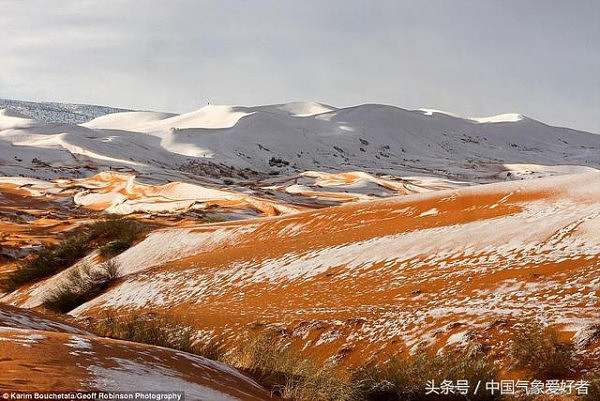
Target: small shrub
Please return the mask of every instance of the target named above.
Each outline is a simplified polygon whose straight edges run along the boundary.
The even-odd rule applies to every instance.
[[[457,380],[466,380],[472,386],[479,381],[483,383],[496,379],[497,372],[490,360],[482,355],[473,356],[460,351],[455,351],[441,355],[436,355],[433,351],[425,350],[420,355],[413,357],[393,357],[384,365],[368,364],[357,369],[352,376],[352,381],[355,389],[354,400],[381,401],[401,401],[408,400],[415,401],[436,399],[436,395],[426,395],[426,385],[428,380],[433,380],[437,386],[444,380],[452,380],[455,384]],[[467,400],[471,401],[480,400],[495,400],[500,399],[499,395],[495,395],[482,391],[477,394],[473,394],[474,389],[470,388],[469,394],[465,395],[455,394],[443,395],[441,399],[448,400]]]
[[[426,351],[415,357],[393,357],[385,365],[366,364],[350,374],[345,370],[324,364],[320,364],[285,345],[277,333],[267,332],[244,341],[241,346],[226,353],[220,340],[202,344],[195,340],[195,330],[167,316],[155,315],[119,317],[109,314],[105,318],[93,323],[91,330],[103,336],[166,347],[203,356],[231,364],[252,377],[271,392],[277,398],[290,401],[427,401],[435,400],[463,401],[494,401],[500,399],[500,395],[483,391],[473,396],[473,387],[468,395],[425,396],[426,382],[433,379],[438,385],[444,380],[467,380],[472,386],[479,381],[483,383],[497,379],[497,371],[485,356],[454,352],[439,355]]]
[[[7,274],[2,283],[2,289],[6,291],[11,292],[28,283],[35,282],[62,271],[81,259],[96,246],[101,243],[100,254],[104,257],[113,256],[123,251],[132,245],[143,228],[141,224],[131,219],[122,218],[117,216],[110,216],[103,220],[86,225],[82,230],[64,239],[57,245],[51,245],[43,248],[34,255],[22,262],[17,269]]]
[[[106,289],[112,282],[118,278],[118,266],[115,262],[111,260],[94,267],[86,266],[73,270],[67,277],[43,302],[44,306],[56,312],[66,313],[93,298]]]
[[[600,399],[600,376],[588,376],[583,379],[589,381],[590,385],[588,389],[588,394],[578,398],[578,400],[583,401],[596,401]]]
[[[232,354],[229,360],[232,364],[247,373],[273,393],[285,400],[306,401],[343,401],[351,399],[352,389],[348,377],[328,366],[318,366],[315,362],[284,346],[276,335],[271,333],[267,333],[255,337],[246,342]]]
[[[208,216],[204,217],[203,221],[208,224],[213,223],[223,222],[227,220],[224,217],[220,216],[212,215],[214,216]]]
[[[181,323],[177,319],[164,315],[146,315],[116,316],[108,313],[105,318],[93,323],[90,329],[100,335],[117,339],[166,347],[198,355],[215,360],[222,360],[224,356],[224,349],[221,341],[215,340],[204,343],[196,341],[196,330]]]
[[[561,342],[555,329],[551,328],[546,328],[536,323],[527,323],[523,328],[519,330],[514,334],[512,339],[513,343],[511,353],[514,367],[518,369],[522,369],[532,373],[533,377],[539,380],[568,378],[573,375],[575,364],[575,359],[574,346],[570,343]]]
[[[105,240],[106,243],[100,247],[100,254],[103,256],[112,256],[122,252],[130,247],[134,243],[142,228],[140,224],[133,220],[129,219],[112,216],[104,220],[90,224],[88,227],[91,239],[97,240],[98,239]]]
[[[284,400],[305,401],[342,401],[351,400],[353,392],[352,385],[346,376],[330,367],[324,366],[318,367],[313,363],[308,363],[299,371],[287,376],[285,385],[281,389],[279,393]]]
[[[2,283],[3,290],[10,292],[27,283],[37,281],[54,274],[71,265],[83,257],[87,252],[88,239],[86,235],[78,234],[70,237],[62,241],[56,245],[51,245],[41,249],[33,257],[26,260],[15,270],[9,273]]]
[[[109,215],[104,219],[90,224],[86,226],[91,238],[95,239],[104,237],[105,238],[113,239],[135,237],[140,231],[140,224],[134,220],[116,215]]]
[[[116,239],[104,245],[99,248],[100,255],[104,257],[108,257],[116,255],[126,250],[130,247],[133,240]]]

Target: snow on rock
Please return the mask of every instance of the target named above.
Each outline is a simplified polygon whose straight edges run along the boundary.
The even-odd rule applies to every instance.
[[[15,112],[32,120],[45,123],[61,123],[80,124],[106,114],[128,111],[127,110],[112,107],[92,105],[63,103],[43,102],[32,102],[4,99],[0,99],[0,109],[6,108]]]

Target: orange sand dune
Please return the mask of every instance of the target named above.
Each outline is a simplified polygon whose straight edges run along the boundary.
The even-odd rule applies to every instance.
[[[260,188],[282,192],[288,196],[292,196],[294,204],[308,204],[315,208],[321,205],[332,205],[349,202],[401,195],[427,192],[462,187],[473,183],[448,180],[430,176],[412,177],[377,176],[362,171],[332,172],[306,171],[294,177],[288,177],[272,180],[271,185]]]
[[[135,181],[135,175],[112,172],[103,172],[88,178],[48,181],[10,177],[0,179],[0,192],[41,197],[56,201],[71,201],[78,205],[90,210],[121,214],[142,213],[175,213],[191,210],[203,210],[219,207],[226,211],[254,216],[261,215],[269,216],[296,212],[304,208],[287,205],[281,202],[271,201],[225,189],[215,188],[177,181],[159,185],[146,184]]]
[[[61,234],[76,227],[80,222],[89,221],[91,215],[84,210],[76,209],[70,204],[59,199],[54,200],[43,197],[32,197],[27,189],[0,184],[0,267],[3,263],[2,258],[7,258],[7,263],[13,258],[25,256],[34,247],[57,242]]]
[[[514,324],[533,318],[559,325],[565,335],[573,336],[591,359],[599,357],[600,345],[583,339],[600,319],[597,269],[600,265],[600,174],[595,173],[495,184],[357,203],[287,216],[208,225],[195,228],[157,230],[137,245],[116,258],[125,277],[106,293],[73,311],[72,315],[99,317],[107,310],[144,312],[149,310],[180,315],[198,328],[236,340],[254,327],[276,326],[285,332],[289,340],[320,355],[349,360],[404,350],[414,350],[423,345],[439,346],[481,343],[500,355],[506,350],[506,340]]]
[[[228,366],[193,355],[157,347],[97,337],[60,323],[21,310],[0,305],[0,353],[1,357],[0,388],[4,391],[144,391],[185,391],[186,399],[199,400],[266,400],[271,397],[254,382]]]

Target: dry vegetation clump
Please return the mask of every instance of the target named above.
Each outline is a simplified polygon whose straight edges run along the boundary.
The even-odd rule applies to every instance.
[[[500,399],[500,395],[482,391],[474,395],[474,387],[479,381],[483,383],[493,380],[497,380],[497,371],[491,360],[482,355],[470,355],[462,351],[454,351],[441,354],[437,354],[430,350],[423,350],[419,355],[402,357],[398,356],[393,357],[384,364],[378,365],[371,363],[358,368],[353,372],[352,379],[355,391],[355,400],[376,401],[395,401],[446,400],[491,401]],[[467,380],[470,386],[468,394],[426,395],[426,385],[429,380],[434,381],[438,387],[443,380],[449,380],[455,383],[460,380]]]
[[[415,356],[393,356],[385,364],[369,363],[351,369],[319,363],[285,343],[285,336],[265,329],[262,334],[252,336],[238,347],[225,351],[224,342],[219,340],[204,344],[196,340],[196,331],[174,319],[164,316],[151,314],[146,316],[119,317],[111,315],[92,324],[91,330],[104,336],[172,348],[228,363],[250,376],[270,391],[275,399],[294,401],[467,401],[527,400],[546,401],[543,397],[519,396],[508,399],[497,392],[493,394],[481,387],[479,393],[473,394],[476,383],[499,382],[498,371],[489,356],[467,350],[448,350],[436,353],[432,350],[424,350]],[[538,378],[560,378],[557,374],[566,373],[573,365],[573,354],[569,346],[559,341],[552,330],[533,325],[527,325],[516,334],[512,354],[517,363],[517,368],[530,371]],[[433,380],[438,387],[445,379],[456,384],[459,380],[467,381],[469,388],[468,394],[426,395],[427,382]],[[600,380],[589,379],[592,383],[589,396],[576,398],[585,401],[596,400],[600,385]],[[563,401],[571,398],[555,398]]]
[[[64,239],[58,244],[44,247],[28,258],[21,262],[17,269],[8,273],[2,281],[1,286],[4,291],[11,292],[28,283],[35,282],[62,271],[81,259],[95,247],[100,246],[100,254],[105,257],[115,255],[130,247],[143,229],[142,225],[134,220],[115,216],[110,216],[101,221],[86,225],[80,230]]]
[[[112,259],[99,265],[93,266],[86,265],[71,271],[63,282],[44,299],[43,305],[49,309],[61,313],[66,313],[96,296],[110,286],[118,277],[118,265]]]
[[[113,256],[126,250],[134,243],[143,227],[135,220],[123,218],[119,216],[109,216],[108,218],[88,225],[89,234],[92,239],[100,240],[104,243],[99,249],[101,256]]]
[[[513,367],[531,373],[532,377],[539,380],[568,378],[574,375],[576,365],[574,345],[571,343],[560,341],[557,331],[553,328],[549,327],[545,327],[538,323],[529,322],[514,333],[512,340],[511,356],[513,360]]]
[[[228,362],[250,375],[274,394],[285,400],[304,401],[340,401],[351,400],[353,392],[352,385],[347,374],[330,366],[324,365],[320,366],[312,360],[303,356],[298,352],[283,344],[280,337],[272,333],[266,333],[250,339],[232,353],[228,358]]]
[[[122,340],[148,344],[174,349],[198,355],[215,360],[224,360],[224,348],[221,342],[217,340],[203,343],[196,340],[197,331],[191,327],[181,323],[178,319],[165,315],[131,315],[119,316],[108,313],[104,318],[93,322],[89,329],[99,335]]]
[[[479,381],[483,382],[497,380],[497,371],[490,360],[482,355],[473,355],[459,350],[439,355],[427,350],[416,356],[393,357],[386,364],[380,365],[373,363],[363,365],[350,371],[326,364],[319,364],[289,347],[284,346],[279,335],[267,333],[250,339],[230,355],[228,362],[251,376],[261,384],[284,400],[303,401],[403,401],[439,400],[458,401],[488,401],[499,400],[501,396],[483,391],[474,396],[472,387],[469,395],[426,395],[426,385],[428,380],[434,380],[438,385],[444,380],[467,380],[473,385]]]
[[[224,217],[220,216],[212,215],[214,216],[206,216],[203,218],[203,222],[208,224],[213,223],[223,222],[227,221]]]
[[[588,394],[578,398],[579,401],[598,401],[600,398],[600,373],[598,373],[594,376],[589,376],[584,378],[584,380],[589,380],[590,384],[588,391]]]
[[[86,254],[87,250],[88,239],[86,235],[80,234],[75,234],[55,245],[50,245],[43,248],[36,253],[33,257],[26,260],[19,265],[17,269],[9,273],[2,281],[2,287],[5,291],[10,292],[27,283],[37,281],[52,275],[76,262]]]

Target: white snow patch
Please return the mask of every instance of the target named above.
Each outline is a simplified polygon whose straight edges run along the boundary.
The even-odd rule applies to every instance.
[[[436,208],[432,208],[428,210],[423,212],[419,215],[419,217],[436,216],[441,212]]]
[[[191,383],[179,376],[179,373],[161,366],[155,365],[151,366],[120,358],[111,358],[120,365],[115,368],[107,368],[93,365],[88,367],[88,370],[95,376],[92,380],[93,384],[99,388],[109,391],[134,391],[142,389],[146,391],[185,391],[186,399],[212,401],[234,401],[239,399],[232,396],[211,388],[194,383]]]

